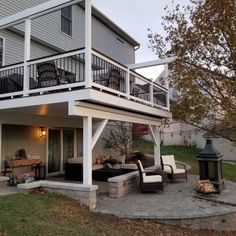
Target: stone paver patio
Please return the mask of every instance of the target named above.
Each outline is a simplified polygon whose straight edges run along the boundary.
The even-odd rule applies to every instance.
[[[155,219],[170,223],[171,220],[174,224],[182,220],[191,225],[190,219],[200,219],[207,222],[205,219],[209,219],[209,217],[219,217],[213,221],[221,220],[226,226],[232,220],[234,215],[234,223],[236,229],[236,183],[225,181],[225,189],[221,194],[197,195],[193,188],[194,184],[198,179],[198,177],[189,175],[188,182],[183,181],[174,183],[170,183],[165,187],[164,194],[160,193],[145,193],[135,192],[118,199],[112,199],[106,196],[102,195],[98,197],[98,202],[95,212],[110,214],[114,215],[118,217],[146,219]],[[212,201],[210,201],[197,198],[194,196],[201,196]],[[230,225],[231,229],[235,227]]]

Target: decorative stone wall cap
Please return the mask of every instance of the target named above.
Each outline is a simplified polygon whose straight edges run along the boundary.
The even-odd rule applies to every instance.
[[[126,180],[131,179],[135,177],[139,176],[139,172],[138,171],[135,171],[121,175],[110,178],[108,178],[108,182],[117,182],[115,183],[121,182]]]
[[[90,192],[98,189],[98,186],[96,185],[86,185],[73,183],[59,182],[43,180],[39,181],[37,181],[29,183],[19,184],[18,183],[17,188],[22,189],[29,189],[38,187],[42,187],[58,189],[69,190],[77,190]]]

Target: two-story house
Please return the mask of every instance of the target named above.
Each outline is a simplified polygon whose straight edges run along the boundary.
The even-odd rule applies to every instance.
[[[149,125],[155,145],[155,162],[159,163],[160,159],[159,140],[159,128],[162,119],[170,117],[168,97],[168,89],[153,82],[135,72],[135,51],[138,47],[139,43],[97,9],[91,6],[91,0],[20,0],[2,0],[0,11],[0,148],[0,169],[4,169],[4,159],[13,157],[18,149],[25,149],[29,157],[39,157],[46,166],[46,175],[64,172],[64,164],[68,158],[75,156],[83,156],[83,184],[87,186],[92,185],[92,156],[99,138],[109,120],[115,120]],[[145,88],[145,96],[139,95],[140,88]],[[148,66],[147,62],[144,66]]]

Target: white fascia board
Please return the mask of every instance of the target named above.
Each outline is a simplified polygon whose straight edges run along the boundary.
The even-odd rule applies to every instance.
[[[173,62],[178,58],[176,57],[171,57],[163,59],[149,61],[147,62],[138,63],[129,65],[128,66],[129,69],[137,69],[149,67],[154,66],[156,66],[168,64]]]
[[[62,93],[48,94],[36,96],[23,97],[19,98],[4,100],[0,101],[0,111],[3,109],[9,109],[23,107],[27,107],[41,105],[53,104],[67,102],[71,100],[75,101],[76,100],[82,100],[86,99],[90,96],[89,95],[88,91],[84,90],[80,90],[79,94],[78,91],[74,91]]]
[[[22,11],[4,18],[0,20],[0,30],[8,27],[13,26],[20,23],[23,23],[27,18],[32,19],[48,14],[61,9],[67,6],[73,5],[82,1],[83,0],[51,0],[46,2],[35,6],[31,8],[28,8]]]
[[[129,112],[116,109],[112,108],[110,108],[99,105],[92,104],[84,102],[69,102],[68,107],[69,109],[68,114],[72,116],[82,116],[80,117],[86,116],[90,116],[94,118],[102,119],[106,119],[120,121],[133,123],[137,123],[151,125],[160,125],[161,123],[161,119],[154,118],[149,116],[141,115]]]
[[[110,95],[106,93],[96,90],[90,89],[90,96],[89,100],[95,103],[100,103],[100,104],[105,106],[109,106],[113,105],[115,109],[116,108],[121,109],[121,110],[125,108],[131,112],[135,113],[140,112],[145,113],[145,115],[150,115],[163,118],[171,118],[172,116],[171,112],[167,111],[168,110],[163,110],[146,105],[136,102],[131,101],[117,96]]]

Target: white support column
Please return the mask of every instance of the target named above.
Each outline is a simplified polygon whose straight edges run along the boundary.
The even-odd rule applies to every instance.
[[[2,123],[0,123],[0,173],[2,169],[2,160],[3,162],[2,157]]]
[[[83,117],[83,184],[86,185],[92,185],[92,117],[90,116],[86,117]]]
[[[149,124],[149,129],[151,133],[152,137],[154,141],[154,164],[157,165],[161,165],[160,156],[160,134],[158,126],[154,126],[154,128],[150,125]]]
[[[108,119],[106,119],[102,121],[99,125],[92,139],[92,149],[93,149],[95,145],[98,140],[98,139],[103,131],[108,121]]]
[[[154,161],[155,165],[161,165],[160,149],[160,130],[158,126],[155,126],[154,129],[154,134],[156,138],[157,142],[157,143],[154,144]]]
[[[24,77],[23,88],[24,96],[28,96],[29,86],[29,69],[27,63],[28,60],[30,60],[30,56],[31,38],[31,21],[30,19],[26,19],[25,22],[25,34],[24,51]]]
[[[86,87],[91,87],[92,85],[92,72],[91,68],[92,62],[92,18],[91,13],[92,15],[91,6],[91,0],[86,0],[85,3],[85,79]]]

